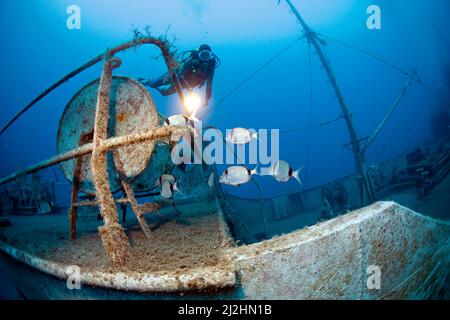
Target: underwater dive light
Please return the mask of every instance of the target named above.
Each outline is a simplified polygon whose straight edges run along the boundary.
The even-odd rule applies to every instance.
[[[199,109],[202,103],[202,99],[199,94],[196,93],[191,91],[185,98],[184,101],[185,106],[188,112],[195,115],[196,113]]]

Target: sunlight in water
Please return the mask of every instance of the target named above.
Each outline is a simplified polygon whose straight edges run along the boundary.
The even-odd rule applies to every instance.
[[[131,25],[140,28],[149,25],[156,34],[165,33],[169,27],[169,34],[176,34],[178,39],[185,40],[201,39],[206,40],[210,39],[217,43],[222,42],[238,41],[244,39],[263,39],[269,37],[284,37],[289,36],[298,31],[298,26],[295,22],[295,17],[291,16],[287,5],[284,0],[278,6],[278,0],[229,0],[225,1],[199,0],[167,0],[163,2],[154,0],[148,1],[132,1],[125,4],[121,0],[97,1],[80,0],[76,3],[80,7],[83,18],[83,28],[110,35],[129,36]],[[292,0],[292,2],[304,16],[306,21],[314,25],[332,24],[341,19],[350,9],[357,0]],[[68,0],[55,2],[54,9],[64,16],[66,7],[73,3]]]

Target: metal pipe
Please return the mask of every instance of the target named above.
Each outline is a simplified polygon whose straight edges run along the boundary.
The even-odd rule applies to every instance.
[[[76,238],[76,227],[78,215],[78,207],[74,205],[78,200],[80,177],[82,162],[82,160],[79,156],[76,160],[75,167],[73,175],[73,181],[71,193],[71,205],[69,214],[70,228],[70,239],[73,240]]]
[[[132,209],[140,225],[142,230],[147,238],[151,238],[152,234],[150,229],[144,217],[143,207],[138,203],[136,199],[135,194],[130,183],[125,175],[120,177],[123,192],[127,199],[128,199]],[[122,161],[119,159],[115,159],[117,160],[115,163],[120,172],[124,172],[123,165]]]
[[[38,163],[16,172],[1,179],[0,180],[0,185],[10,182],[20,177],[52,166],[62,162],[70,160],[82,155],[89,154],[92,150],[93,146],[92,143],[87,144],[71,150],[61,155],[56,156]]]
[[[161,127],[151,131],[147,131],[142,133],[110,138],[102,141],[101,144],[101,149],[109,151],[123,146],[148,141],[168,139],[173,134],[178,135],[189,134],[190,132],[188,128],[176,127]],[[38,163],[0,179],[0,185],[2,185],[12,181],[20,177],[52,166],[87,154],[91,153],[93,149],[93,143],[89,143],[64,153]]]
[[[124,189],[127,199],[128,199],[132,209],[140,226],[146,237],[146,238],[150,239],[152,237],[152,233],[144,217],[144,213],[141,206],[137,201],[133,190],[129,182],[122,179],[122,185]]]
[[[110,150],[118,148],[124,146],[143,142],[151,140],[161,140],[168,139],[173,135],[184,135],[192,133],[192,129],[191,131],[190,128],[175,126],[165,126],[152,130],[148,130],[138,134],[128,135],[106,139],[102,141],[101,146],[102,150]]]
[[[98,205],[97,201],[93,200],[94,201],[82,201],[74,203],[74,206],[77,207],[92,206],[96,206]],[[129,203],[129,199],[125,198],[118,198],[120,199],[115,199],[116,204],[125,204]]]

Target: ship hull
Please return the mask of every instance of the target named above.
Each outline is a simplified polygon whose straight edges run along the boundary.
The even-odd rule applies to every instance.
[[[64,265],[52,265],[52,261],[44,261],[1,242],[0,266],[25,298],[30,299],[320,299],[349,300],[360,299],[367,300],[390,299],[439,299],[448,298],[448,284],[450,265],[450,223],[427,217],[392,202],[380,202],[373,205],[311,227],[255,244],[224,249],[223,255],[230,261],[230,270],[197,270],[198,276],[204,280],[202,287],[190,289],[178,281],[180,287],[166,285],[163,280],[173,274],[171,270],[165,274],[147,275],[148,279],[136,287],[136,282],[132,275],[125,279],[119,274],[109,274],[107,281],[96,281],[92,275],[82,275],[82,286],[80,290],[68,290]],[[371,287],[374,271],[379,270],[379,288]],[[192,270],[187,270],[184,276],[188,278],[196,276]],[[177,279],[183,279],[183,274],[177,273]]]

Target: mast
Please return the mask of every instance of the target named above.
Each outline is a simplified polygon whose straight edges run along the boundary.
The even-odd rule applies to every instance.
[[[348,131],[350,139],[351,147],[354,157],[357,173],[360,179],[359,186],[361,197],[361,203],[364,204],[364,191],[366,191],[370,202],[374,202],[376,199],[375,193],[372,187],[365,169],[365,161],[357,135],[351,119],[351,115],[343,97],[342,93],[338,85],[330,63],[327,59],[321,46],[320,40],[318,39],[316,34],[307,24],[299,12],[290,0],[285,0],[295,16],[296,16],[303,28],[306,36],[315,49],[337,97]]]

